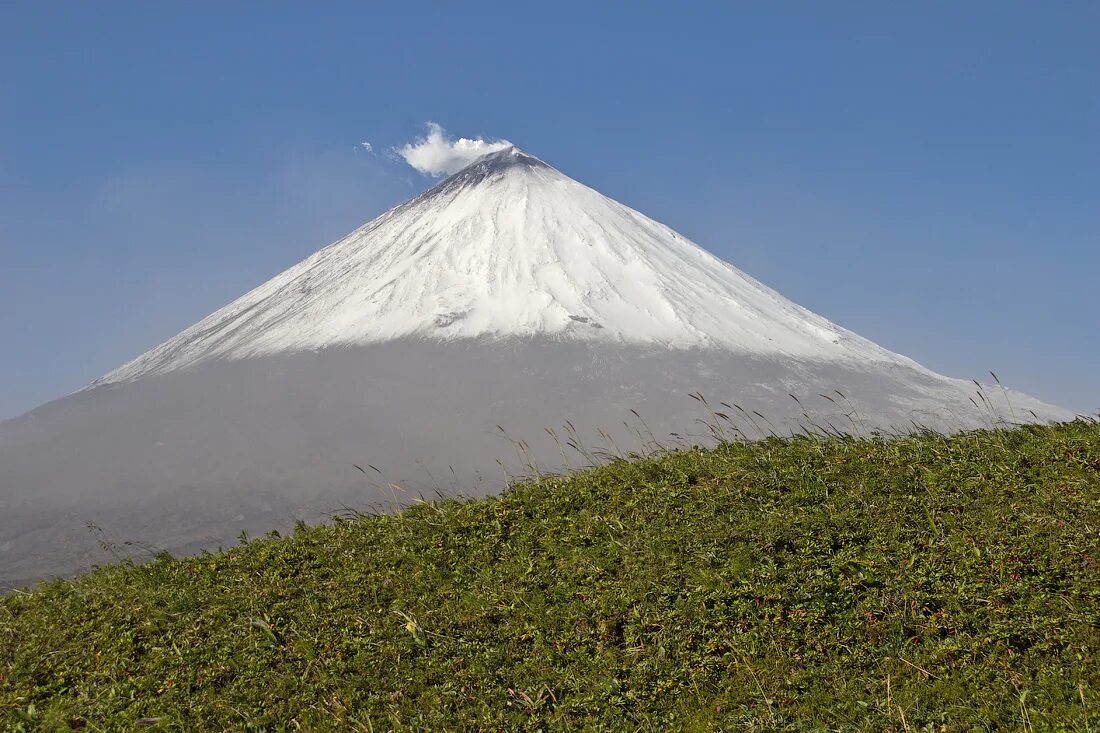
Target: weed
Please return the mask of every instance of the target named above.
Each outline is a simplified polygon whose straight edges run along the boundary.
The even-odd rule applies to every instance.
[[[563,476],[535,476],[490,499],[418,502],[392,518],[353,512],[328,526],[298,526],[287,537],[259,537],[224,551],[180,560],[160,554],[144,564],[122,561],[73,580],[57,580],[0,598],[0,730],[177,730],[609,730],[1096,731],[1100,726],[1100,425],[1095,421],[987,430],[946,437],[917,428],[907,437],[828,437],[835,427],[784,439],[761,415],[722,404],[728,412],[711,411],[718,436],[754,431],[765,439],[669,450],[649,434],[648,454]],[[591,460],[569,425],[558,445]]]

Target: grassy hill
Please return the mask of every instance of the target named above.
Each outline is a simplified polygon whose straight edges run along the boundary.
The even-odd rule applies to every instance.
[[[11,730],[516,730],[701,730],[1094,731],[1100,729],[1100,425],[1080,421],[1068,425],[891,440],[778,439],[669,454],[516,485],[500,498],[420,504],[397,516],[366,516],[249,541],[225,552],[181,560],[163,557],[138,568],[123,564],[0,598],[0,728]]]

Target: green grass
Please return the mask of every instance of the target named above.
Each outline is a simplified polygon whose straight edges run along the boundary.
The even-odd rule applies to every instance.
[[[894,730],[899,731],[1100,730],[1100,426],[1080,420],[1069,425],[890,440],[789,439],[679,452],[516,485],[499,498],[418,505],[395,517],[371,516],[254,540],[222,553],[181,560],[163,557],[141,567],[119,565],[0,599],[0,727],[12,730],[398,730]]]

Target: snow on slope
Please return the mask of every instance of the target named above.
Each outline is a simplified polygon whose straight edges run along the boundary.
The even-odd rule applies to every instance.
[[[715,348],[752,354],[832,361],[888,362],[918,368],[914,362],[884,349],[791,302],[661,224],[569,178],[537,158],[512,147],[483,158],[415,198],[382,215],[95,383],[112,383],[175,370],[215,358],[236,359],[408,338],[449,339],[535,337],[652,345],[676,349]]]

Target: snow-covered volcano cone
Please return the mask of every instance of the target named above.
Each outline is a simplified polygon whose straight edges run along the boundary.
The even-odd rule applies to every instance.
[[[538,159],[513,147],[487,156],[414,199],[390,211],[97,382],[102,385],[172,371],[217,358],[237,359],[336,346],[363,345],[413,337],[437,340],[541,338],[683,349],[724,349],[748,354],[856,362],[914,364],[796,305],[662,225],[573,180]]]
[[[91,520],[120,541],[140,541],[163,549],[188,550],[227,542],[242,530],[263,531],[346,505],[358,508],[413,499],[417,492],[480,493],[501,486],[500,460],[513,472],[532,462],[561,469],[559,449],[544,430],[572,423],[579,441],[630,451],[640,444],[713,437],[697,419],[722,422],[716,432],[734,437],[808,429],[862,431],[927,427],[950,430],[1007,421],[1067,419],[1071,414],[1018,394],[942,377],[796,305],[657,222],[569,178],[536,158],[513,147],[485,157],[406,203],[396,207],[83,390],[0,426],[0,583],[69,571],[89,562],[96,541],[83,528]],[[700,392],[729,421],[716,417],[688,394]],[[518,455],[498,426],[524,446]],[[406,487],[404,495],[380,488],[392,482]]]

